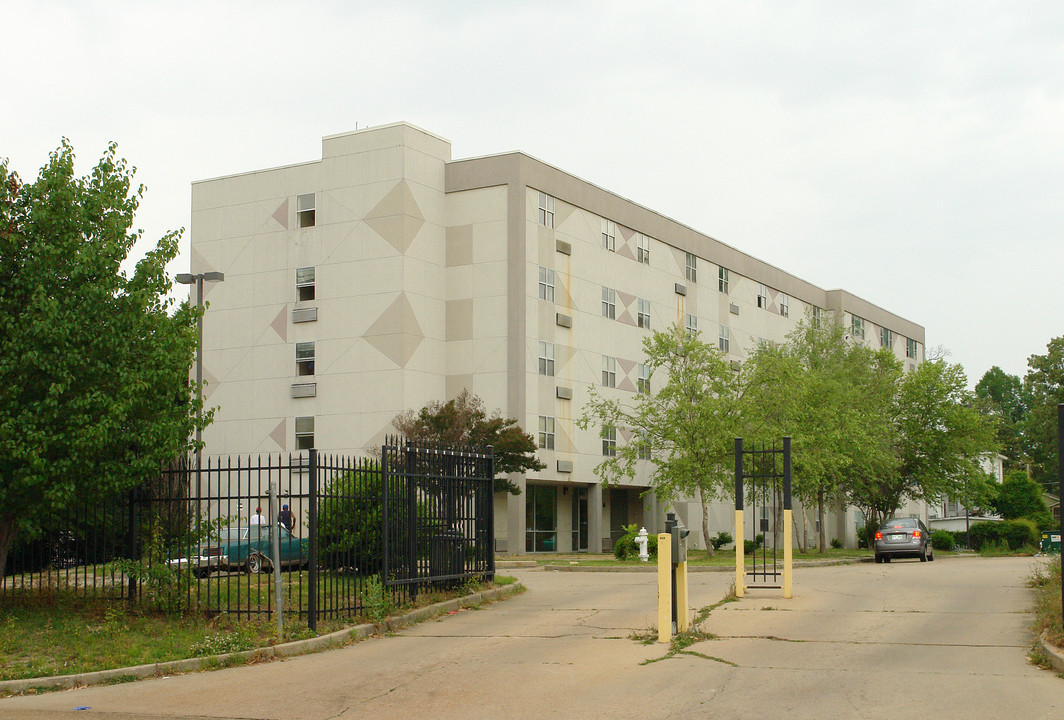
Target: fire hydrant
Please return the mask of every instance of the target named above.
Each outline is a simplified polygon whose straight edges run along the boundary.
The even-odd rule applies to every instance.
[[[639,548],[639,559],[644,562],[649,562],[648,545],[648,535],[647,531],[644,527],[640,529],[635,541]]]

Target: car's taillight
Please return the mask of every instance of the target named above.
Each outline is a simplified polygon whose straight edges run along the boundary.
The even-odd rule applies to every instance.
[[[912,537],[915,538],[920,538],[921,536],[921,531],[919,530],[914,530],[912,533]]]
[[[881,540],[883,536],[881,531],[877,531],[875,534],[875,540]]]

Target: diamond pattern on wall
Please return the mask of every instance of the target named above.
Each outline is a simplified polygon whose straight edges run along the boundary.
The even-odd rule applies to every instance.
[[[400,253],[404,254],[424,224],[424,217],[406,181],[402,180],[365,216],[364,221]]]
[[[404,367],[424,340],[424,333],[419,324],[413,309],[405,293],[401,293],[381,314],[363,335],[364,339],[400,367]]]

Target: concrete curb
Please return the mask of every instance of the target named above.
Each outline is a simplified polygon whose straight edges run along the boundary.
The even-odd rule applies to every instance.
[[[1047,639],[1047,631],[1044,630],[1039,637],[1039,642],[1047,662],[1056,672],[1064,673],[1064,655],[1051,643]]]
[[[518,581],[510,585],[499,587],[427,606],[377,624],[363,624],[321,636],[253,650],[150,664],[70,675],[0,681],[0,695],[17,694],[33,689],[67,689],[149,677],[224,668],[228,666],[294,656],[327,650],[363,640],[373,635],[400,630],[430,619],[466,608],[497,601],[518,593],[525,588]]]

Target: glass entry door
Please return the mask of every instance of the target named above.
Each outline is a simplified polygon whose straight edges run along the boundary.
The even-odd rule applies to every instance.
[[[572,502],[572,551],[586,551],[588,547],[588,489],[584,488],[574,488]]]
[[[557,490],[556,486],[536,485],[526,485],[526,552],[553,552],[557,550]]]

